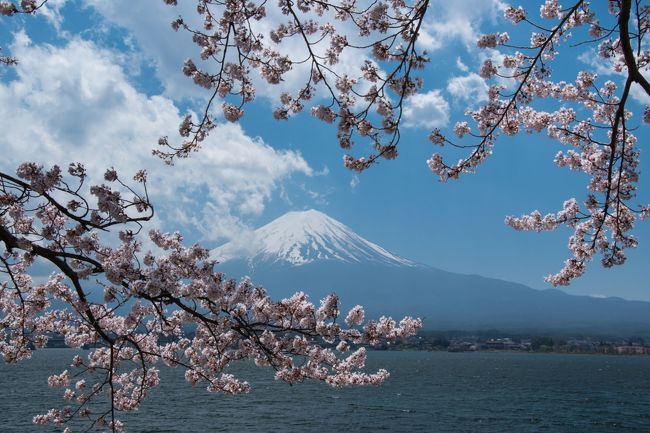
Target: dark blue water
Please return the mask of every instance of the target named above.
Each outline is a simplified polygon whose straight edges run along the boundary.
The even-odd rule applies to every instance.
[[[319,432],[381,432],[526,433],[531,432],[582,433],[650,432],[650,357],[498,353],[394,352],[370,352],[368,364],[371,368],[385,367],[392,373],[391,378],[382,387],[335,389],[313,382],[292,386],[274,380],[271,372],[240,364],[235,370],[253,384],[253,391],[248,395],[230,396],[209,394],[202,388],[193,388],[184,382],[182,370],[165,369],[162,373],[162,381],[138,413],[122,416],[131,432]],[[0,365],[0,433],[47,432],[62,430],[31,425],[31,417],[61,403],[61,390],[47,389],[46,379],[50,372],[65,369],[74,352],[63,349],[48,349],[36,353],[33,359],[16,366]]]

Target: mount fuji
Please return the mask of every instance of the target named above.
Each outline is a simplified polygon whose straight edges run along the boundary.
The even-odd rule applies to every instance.
[[[247,252],[246,259],[251,263],[283,264],[299,266],[320,261],[333,261],[351,264],[371,263],[392,266],[417,266],[414,262],[397,256],[354,233],[350,228],[321,212],[313,210],[299,212],[290,212],[255,231],[255,237],[247,249],[231,242],[211,251],[211,257],[223,262],[243,257],[242,254]]]
[[[650,302],[629,301],[618,298],[598,298],[571,295],[556,289],[536,290],[521,284],[479,276],[447,272],[397,256],[376,244],[361,237],[344,224],[315,209],[301,212],[290,212],[254,231],[251,237],[225,244],[211,251],[211,257],[219,262],[217,269],[232,278],[250,277],[254,284],[264,286],[274,298],[287,297],[297,291],[305,291],[315,302],[333,291],[340,295],[343,311],[357,304],[365,305],[368,318],[389,315],[397,318],[407,315],[423,317],[425,328],[443,330],[460,329],[469,330],[494,329],[538,332],[572,331],[570,332],[650,336]]]

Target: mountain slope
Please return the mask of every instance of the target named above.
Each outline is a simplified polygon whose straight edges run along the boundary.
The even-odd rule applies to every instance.
[[[596,298],[570,295],[558,290],[537,290],[515,283],[473,275],[457,274],[418,264],[394,255],[355,234],[349,228],[317,211],[288,214],[255,231],[254,247],[246,255],[229,244],[211,251],[213,256],[223,260],[216,268],[235,278],[249,276],[255,284],[264,286],[274,298],[287,297],[297,291],[305,291],[315,302],[333,291],[340,295],[343,312],[357,304],[365,305],[368,317],[413,315],[423,318],[426,329],[495,329],[523,331],[573,331],[585,333],[650,336],[650,303],[612,298]]]

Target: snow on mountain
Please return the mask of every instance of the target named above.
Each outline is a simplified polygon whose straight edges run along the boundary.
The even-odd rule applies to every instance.
[[[255,231],[251,240],[243,247],[241,243],[229,242],[211,251],[211,257],[222,262],[238,259],[244,259],[251,263],[287,263],[295,267],[316,261],[326,260],[350,263],[371,262],[399,266],[418,266],[415,262],[397,256],[354,233],[350,228],[321,212],[313,210],[298,212],[289,212]]]

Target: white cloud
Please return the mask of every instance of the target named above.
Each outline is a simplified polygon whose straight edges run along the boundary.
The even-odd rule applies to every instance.
[[[595,48],[594,49],[590,49],[583,52],[577,57],[578,60],[587,65],[592,69],[592,71],[602,76],[617,75],[622,76],[622,73],[615,70],[616,59],[614,58],[605,59],[600,56]]]
[[[403,110],[404,126],[412,128],[419,127],[429,128],[442,127],[446,126],[449,121],[449,105],[439,90],[432,90],[426,93],[413,95],[407,99]]]
[[[487,100],[488,87],[484,79],[475,73],[471,73],[465,76],[461,76],[453,77],[448,81],[447,90],[456,100],[460,100],[466,102],[478,102]]]
[[[650,97],[642,87],[636,83],[634,83],[630,89],[630,93],[631,97],[641,104],[650,105]]]
[[[327,197],[331,192],[331,190],[324,192],[324,193],[316,191],[309,189],[304,183],[300,185],[300,189],[306,194],[310,197],[314,204],[321,206],[325,206],[329,204]]]
[[[184,60],[190,57],[197,58],[198,49],[187,32],[174,32],[171,27],[171,22],[181,14],[187,18],[188,23],[201,25],[190,20],[197,15],[190,2],[183,2],[177,7],[171,7],[160,1],[148,1],[114,0],[110,1],[98,0],[83,0],[84,5],[91,7],[110,23],[123,28],[129,32],[130,37],[134,39],[146,58],[154,63],[157,78],[163,85],[165,96],[178,100],[189,98],[198,98],[202,99],[208,96],[204,89],[200,88],[181,72]]]
[[[352,189],[356,189],[360,183],[360,179],[359,179],[358,175],[353,175],[353,176],[350,182],[350,186]]]
[[[61,13],[61,9],[63,8],[68,0],[50,0],[40,8],[38,12],[39,14],[44,16],[47,20],[55,29],[59,35],[63,35],[61,31],[61,25],[63,21],[63,17]]]
[[[469,67],[464,63],[460,57],[457,57],[456,60],[456,64],[457,68],[464,72],[468,72],[469,71]]]
[[[181,120],[179,110],[170,99],[162,96],[148,96],[139,92],[130,84],[112,52],[100,49],[91,42],[75,39],[62,47],[31,45],[25,34],[18,34],[11,53],[21,59],[16,69],[17,79],[7,83],[0,83],[0,117],[6,120],[0,140],[3,151],[2,168],[11,171],[24,160],[35,160],[46,165],[59,164],[64,166],[73,161],[83,162],[91,172],[101,175],[107,167],[113,166],[127,178],[140,168],[146,168],[149,172],[151,195],[166,223],[183,222],[203,231],[204,238],[231,238],[245,229],[241,216],[260,214],[268,201],[284,180],[293,174],[313,175],[313,170],[298,152],[273,149],[260,139],[247,136],[238,124],[220,125],[205,142],[201,153],[180,161],[173,167],[166,166],[150,154],[160,135],[178,136],[176,129]]]
[[[429,7],[429,11],[421,29],[419,42],[422,47],[429,51],[440,49],[457,39],[469,48],[476,46],[481,24],[487,20],[494,23],[506,5],[499,0],[457,0],[453,1],[443,0],[433,0]]]

